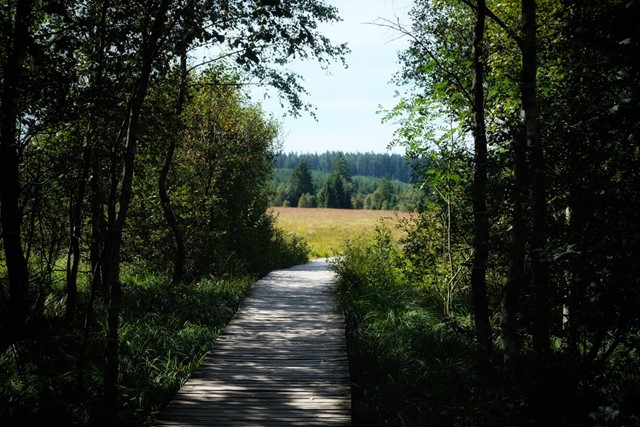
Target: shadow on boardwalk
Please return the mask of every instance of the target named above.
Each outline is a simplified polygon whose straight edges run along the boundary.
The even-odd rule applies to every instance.
[[[304,265],[272,272],[256,284],[201,366],[181,389],[157,419],[156,425],[189,426],[273,426],[350,425],[350,386],[342,317],[333,312],[334,301],[331,286],[333,279],[326,260],[314,260]]]

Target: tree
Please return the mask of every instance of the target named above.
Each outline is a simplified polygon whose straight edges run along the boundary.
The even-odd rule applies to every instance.
[[[226,12],[237,19],[222,20],[218,28],[215,16],[213,29],[203,37],[208,38],[214,33],[217,39],[228,42],[236,53],[236,61],[259,78],[268,81],[288,97],[294,111],[302,107],[298,94],[301,88],[290,73],[286,81],[279,72],[273,71],[262,63],[261,59],[269,58],[277,62],[278,58],[286,58],[296,54],[306,54],[306,48],[314,49],[313,55],[322,60],[327,53],[330,57],[342,55],[346,48],[332,46],[327,38],[315,31],[315,20],[336,20],[335,9],[313,3],[301,5],[297,2],[292,2],[269,4],[256,3],[248,4],[226,4]],[[147,25],[143,27],[149,31],[142,34],[139,50],[141,64],[119,137],[123,142],[124,151],[121,179],[118,172],[112,170],[111,194],[109,204],[109,214],[102,269],[103,277],[110,288],[107,345],[107,365],[105,381],[105,411],[115,413],[117,370],[117,339],[119,304],[121,295],[119,275],[122,234],[131,200],[140,114],[147,92],[152,70],[161,53],[170,47],[167,43],[172,39],[164,34],[172,29],[173,21],[166,25],[170,10],[172,19],[178,19],[191,10],[189,5],[171,4],[166,0],[160,0],[159,4],[152,4],[146,13]],[[298,37],[294,38],[287,33],[278,32],[279,24],[294,21]],[[264,25],[258,28],[253,25],[255,16],[260,17]],[[190,25],[204,25],[205,20],[195,19]]]
[[[304,193],[300,198],[298,202],[297,206],[303,208],[313,208],[317,207],[316,197],[308,193]]]
[[[172,164],[177,142],[175,137],[170,137],[166,155],[160,173],[158,181],[158,188],[161,205],[164,213],[165,219],[172,232],[175,246],[174,269],[172,280],[174,284],[179,284],[184,275],[186,252],[183,232],[171,203],[167,190],[167,177]],[[183,126],[181,119],[186,96],[188,79],[187,60],[186,46],[185,45],[180,53],[180,64],[179,68],[180,80],[178,94],[176,101],[175,112],[176,121],[180,132]]]
[[[522,28],[522,38],[518,39],[522,57],[522,67],[520,81],[523,113],[530,164],[528,174],[531,178],[530,197],[532,216],[531,244],[532,304],[532,336],[537,382],[534,399],[535,411],[545,420],[544,414],[550,400],[548,392],[550,377],[550,308],[549,303],[551,298],[547,268],[544,256],[547,246],[547,211],[544,150],[541,137],[537,93],[538,87],[537,78],[538,66],[536,0],[523,0],[521,12]],[[520,259],[517,249],[512,252],[512,267],[519,268]],[[519,276],[517,271],[511,275]],[[518,150],[515,154],[522,154]],[[521,179],[518,183],[523,184]]]
[[[33,17],[34,2],[29,0],[16,1],[13,21],[9,29],[8,48],[2,63],[2,88],[0,112],[0,218],[3,240],[3,245],[9,277],[9,295],[7,324],[10,332],[10,340],[14,341],[20,337],[28,314],[28,296],[29,274],[26,260],[22,249],[21,228],[21,220],[19,204],[20,198],[20,143],[18,136],[17,124],[21,115],[19,102],[20,91],[23,87],[24,64],[31,35],[30,29]]]
[[[393,191],[390,181],[388,177],[384,177],[377,189],[376,189],[372,195],[372,209],[388,210],[393,203],[392,199]]]
[[[490,233],[484,243],[489,250],[485,265],[490,319],[499,313],[504,360],[490,359],[490,363],[504,363],[512,375],[504,375],[504,399],[516,399],[525,409],[505,423],[530,419],[535,424],[627,424],[638,415],[625,392],[611,390],[632,389],[640,375],[636,367],[638,313],[629,306],[639,301],[638,273],[639,229],[638,121],[640,68],[638,27],[634,23],[640,14],[639,2],[486,1],[417,1],[411,31],[402,32],[412,39],[411,46],[402,56],[404,66],[400,78],[413,86],[389,116],[400,119],[396,137],[419,162],[424,160],[427,146],[447,132],[442,123],[461,125],[463,147],[473,139],[477,148],[478,112],[483,107],[486,126],[486,189],[462,187],[460,205],[449,203],[452,192],[434,184],[437,178],[447,183],[449,152],[434,150],[438,168],[417,169],[429,198],[424,210],[430,215],[403,246],[412,285],[423,285],[430,298],[439,297],[437,281],[451,269],[439,268],[440,248],[449,246],[456,257],[464,254],[464,246],[442,244],[446,234],[477,239],[480,233],[457,221],[456,211],[484,195]],[[478,58],[470,29],[480,33],[479,15],[484,15],[484,58]],[[450,233],[438,233],[438,226],[448,229],[434,211],[453,219]],[[484,90],[484,102],[472,102],[476,90]],[[472,83],[470,68],[485,66]],[[459,322],[458,306],[453,306],[451,323]],[[506,419],[494,422],[483,420],[475,423],[504,424]],[[466,302],[459,302],[465,314],[470,308]],[[463,167],[463,178],[470,172],[468,164]],[[434,209],[442,199],[441,211]]]
[[[343,178],[347,182],[351,182],[351,175],[349,171],[349,167],[347,163],[346,159],[343,153],[338,152],[334,158],[332,166],[332,172],[337,174]]]
[[[428,1],[418,2],[412,11],[415,21],[413,30],[406,29],[398,23],[383,19],[379,25],[391,28],[410,38],[412,46],[400,56],[406,67],[401,81],[417,82],[426,93],[416,96],[414,100],[401,102],[387,118],[392,119],[408,113],[413,119],[408,126],[403,126],[397,134],[401,143],[411,147],[422,143],[421,138],[426,134],[433,140],[432,132],[425,132],[423,128],[431,110],[439,110],[438,103],[442,104],[455,119],[468,124],[474,139],[474,178],[471,190],[474,222],[473,239],[474,251],[471,268],[471,290],[477,339],[486,360],[490,356],[492,344],[486,277],[489,248],[489,218],[487,210],[487,193],[488,161],[485,110],[485,39],[486,3],[482,0],[475,3],[465,2],[475,14],[469,24],[474,30],[469,36],[471,43],[471,63],[473,71],[470,88],[463,76],[468,68],[464,56],[468,55],[467,40],[459,38],[469,18],[469,11],[462,10],[458,2],[447,2],[435,3]],[[453,40],[448,36],[452,22],[461,29],[455,32],[459,37]],[[422,96],[432,97],[433,103],[423,101]],[[422,108],[414,110],[414,104]]]
[[[329,176],[322,190],[323,195],[319,195],[317,199],[322,199],[324,202],[322,206],[328,208],[346,209],[351,207],[349,194],[345,188],[343,177],[338,172],[332,172]]]
[[[288,190],[288,199],[292,207],[296,207],[302,195],[307,194],[315,194],[315,191],[311,175],[306,160],[303,159],[293,171],[290,180]]]
[[[488,166],[487,141],[485,122],[485,97],[484,93],[485,53],[484,38],[486,15],[486,2],[482,0],[477,0],[475,12],[474,34],[472,55],[473,59],[472,99],[474,148],[474,179],[472,187],[472,200],[474,220],[474,253],[471,271],[471,286],[477,337],[486,358],[490,356],[492,345],[492,335],[489,317],[489,308],[487,292],[486,275],[489,250],[489,220],[486,207]]]
[[[318,205],[322,207],[344,209],[352,208],[350,195],[351,191],[351,178],[345,158],[342,153],[337,153],[333,160],[332,171],[327,178],[323,186],[319,191],[317,195]]]
[[[640,65],[633,51],[638,48],[637,28],[633,23],[640,15],[638,3],[612,1],[563,4],[554,11],[559,15],[561,32],[550,47],[542,30],[538,34],[540,43],[539,58],[543,59],[538,75],[541,89],[538,93],[545,153],[549,161],[545,162],[549,205],[546,266],[549,274],[551,333],[563,339],[562,351],[555,350],[551,366],[556,365],[558,356],[563,358],[566,377],[563,388],[569,396],[580,392],[585,383],[609,375],[619,368],[615,354],[628,354],[630,347],[625,343],[632,331],[636,316],[629,305],[638,301],[636,281],[631,277],[637,273],[638,227],[638,174],[631,171],[638,166],[638,93],[636,84],[640,75]],[[624,395],[614,393],[611,397],[620,412],[618,420],[628,419]],[[562,58],[550,79],[545,72],[544,60]],[[538,12],[545,13],[545,4],[540,2]],[[576,67],[581,72],[574,74],[567,71]],[[553,84],[553,96],[545,88]],[[544,14],[538,20],[544,29]],[[597,417],[605,416],[600,410]]]
[[[250,103],[243,91],[233,84],[239,76],[226,74],[225,68],[209,70],[206,74],[195,80],[197,87],[184,111],[185,129],[185,138],[176,154],[179,164],[173,189],[175,205],[179,207],[179,214],[186,224],[185,239],[189,269],[187,277],[200,277],[204,275],[223,273],[224,263],[234,259],[246,265],[251,273],[261,258],[254,252],[261,250],[257,245],[257,235],[266,219],[264,215],[267,208],[267,185],[272,172],[271,162],[279,130],[275,122],[265,118],[261,108]]]

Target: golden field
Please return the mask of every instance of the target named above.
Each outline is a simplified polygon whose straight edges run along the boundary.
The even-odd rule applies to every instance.
[[[396,239],[403,233],[394,226],[400,219],[411,217],[409,213],[390,211],[336,209],[276,207],[270,208],[277,218],[277,225],[285,231],[299,234],[307,241],[312,251],[312,256],[319,257],[332,256],[341,252],[347,240],[352,240],[362,235],[372,235],[376,225],[382,222],[388,227]]]

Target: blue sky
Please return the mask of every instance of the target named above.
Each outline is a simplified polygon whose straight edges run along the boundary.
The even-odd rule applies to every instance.
[[[283,125],[283,151],[288,152],[320,152],[331,151],[358,152],[389,152],[386,148],[392,137],[393,125],[381,125],[381,116],[377,113],[379,104],[388,109],[395,104],[393,96],[396,89],[389,81],[400,68],[397,58],[397,51],[408,45],[405,39],[396,40],[398,35],[379,26],[366,24],[380,17],[391,19],[400,18],[401,22],[408,22],[406,15],[413,1],[407,0],[328,0],[327,3],[337,6],[344,21],[321,28],[335,43],[348,42],[351,52],[346,59],[349,68],[345,69],[338,62],[329,67],[331,75],[327,75],[316,62],[293,63],[288,67],[304,76],[304,85],[310,95],[305,99],[316,106],[317,121],[305,114],[299,118],[283,116],[284,112],[274,94],[268,99],[263,99],[264,89],[255,91],[254,99],[261,102],[265,110],[272,113]],[[402,149],[396,148],[390,152],[403,153]]]

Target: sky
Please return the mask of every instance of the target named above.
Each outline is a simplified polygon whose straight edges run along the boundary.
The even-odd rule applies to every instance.
[[[395,105],[394,94],[397,89],[390,81],[400,67],[396,53],[408,45],[407,39],[399,39],[391,30],[368,24],[378,18],[399,19],[404,23],[408,23],[407,14],[413,1],[407,0],[329,0],[326,2],[338,7],[342,22],[320,27],[322,31],[336,44],[347,42],[352,52],[345,58],[349,68],[345,68],[337,61],[329,67],[330,76],[321,69],[318,63],[310,61],[290,64],[289,68],[301,74],[304,78],[303,86],[310,94],[304,98],[316,107],[317,122],[306,113],[297,118],[284,115],[287,111],[280,107],[277,96],[273,94],[264,100],[264,89],[254,90],[252,97],[263,104],[263,108],[281,122],[283,130],[283,152],[320,153],[327,151],[393,153],[404,153],[401,148],[387,149],[394,130],[393,124],[381,124],[381,114],[376,114],[380,105],[387,109]]]

